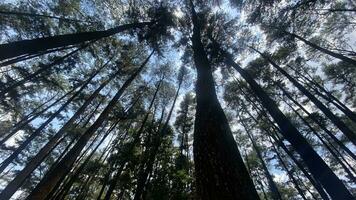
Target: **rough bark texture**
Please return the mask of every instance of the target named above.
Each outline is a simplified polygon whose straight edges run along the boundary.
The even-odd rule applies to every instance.
[[[210,64],[208,60],[201,41],[199,21],[192,4],[192,19],[194,26],[192,39],[194,56],[193,56],[197,72],[196,95],[197,102],[195,123],[194,132],[194,160],[195,166],[196,186],[198,198],[206,200],[213,199],[255,200],[259,198],[252,181],[246,169],[235,142],[225,115],[217,98]]]

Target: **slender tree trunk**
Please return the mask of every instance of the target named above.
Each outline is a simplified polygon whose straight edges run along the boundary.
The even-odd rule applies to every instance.
[[[348,127],[341,119],[335,115],[321,102],[303,86],[296,80],[292,77],[283,69],[279,66],[267,56],[255,49],[253,49],[257,52],[265,59],[272,64],[272,66],[276,68],[279,72],[286,76],[289,81],[296,87],[306,96],[313,102],[315,106],[316,106],[332,121],[334,125],[340,129],[350,140],[355,146],[356,144],[356,134],[351,130]]]
[[[0,11],[0,14],[3,15],[14,15],[18,17],[22,16],[33,17],[38,17],[54,19],[62,21],[71,22],[76,22],[80,23],[85,22],[83,23],[88,23],[87,21],[82,20],[72,19],[64,17],[60,17],[48,15],[41,14],[29,13],[13,11]],[[89,22],[89,23],[93,23],[94,22]]]
[[[289,178],[292,182],[294,185],[296,189],[300,195],[304,200],[308,200],[305,195],[304,192],[299,185],[298,181],[295,178],[292,171],[288,169],[287,165],[283,160],[280,154],[273,144],[271,138],[270,141],[272,144],[272,148],[275,153],[276,154],[278,159],[282,165],[282,166],[287,173]]]
[[[328,136],[332,138],[346,153],[355,160],[356,160],[356,155],[348,148],[332,133],[322,124],[320,122],[315,116],[310,114],[304,107],[291,96],[286,89],[279,84],[276,85],[282,90],[283,94],[287,97],[296,105],[301,109],[303,110],[303,112],[307,114],[309,118],[313,120],[324,132],[328,134]]]
[[[110,176],[111,173],[116,165],[121,167],[119,167],[116,171],[117,171],[115,176],[109,186],[109,188],[105,195],[105,199],[109,199],[116,185],[117,180],[123,168],[128,161],[128,159],[127,159],[120,161],[116,162],[111,165],[109,170],[105,176],[104,177],[104,181],[98,196],[96,200],[100,200],[103,193],[108,182],[109,182]],[[140,127],[138,131],[134,134],[133,139],[133,141],[128,144],[127,152],[125,152],[125,158],[129,158],[132,152],[132,151],[139,141],[144,128],[150,114],[150,110],[151,110],[157,95],[161,84],[163,80],[162,78],[158,83],[155,92],[151,101],[148,108],[146,115],[145,115]]]
[[[310,171],[313,175],[323,186],[332,198],[337,199],[342,199],[349,200],[354,199],[353,197],[342,182],[326,164],[308,143],[306,140],[282,112],[281,112],[276,104],[263,90],[248,73],[233,61],[232,56],[224,52],[224,54],[226,57],[226,64],[236,69],[240,74],[247,82],[256,95],[261,101],[261,102],[279,126],[282,134],[292,145],[300,155],[303,159],[305,163],[308,167]]]
[[[139,23],[135,23],[122,25],[117,27],[102,31],[97,31],[77,33],[71,34],[61,35],[50,37],[39,38],[30,40],[24,40],[0,45],[0,61],[3,60],[23,55],[28,55],[37,54],[37,53],[56,48],[79,44],[88,41],[97,40],[106,37],[128,30],[138,28],[142,28],[154,24],[154,22],[143,22]]]
[[[29,122],[29,119],[35,115],[38,111],[40,109],[57,97],[58,94],[56,94],[35,108],[27,114],[20,119],[15,125],[14,123],[12,130],[16,129],[18,127],[25,125]],[[9,135],[5,135],[0,141],[0,145],[2,145],[5,141],[2,140],[7,137],[11,137],[13,135],[7,134]]]
[[[321,196],[323,200],[329,200],[328,196],[325,192],[323,188],[320,184],[320,183],[315,180],[308,172],[300,161],[296,159],[296,158],[293,154],[285,145],[280,138],[279,138],[271,132],[268,129],[264,130],[270,137],[272,137],[275,142],[275,145],[277,145],[281,147],[288,155],[297,166],[303,173],[308,179],[319,193]],[[274,130],[275,131],[280,133],[282,131],[277,127],[275,126],[273,122],[269,119],[266,113],[260,110],[257,106],[258,105],[253,105],[255,109],[257,109],[261,115],[263,115],[269,122]],[[254,120],[257,125],[258,123],[257,119],[251,114],[251,113],[246,110],[247,114]]]
[[[113,124],[112,124],[110,128],[105,132],[103,137],[102,138],[91,152],[85,159],[84,161],[71,177],[70,177],[68,181],[65,185],[63,189],[62,188],[63,193],[57,196],[58,197],[56,198],[61,197],[63,200],[65,196],[70,189],[73,184],[80,174],[84,169],[87,164],[98,148],[112,131],[117,125],[119,123],[120,119],[119,119]]]
[[[65,132],[70,129],[77,118],[85,111],[87,107],[94,99],[99,93],[118,73],[112,76],[107,80],[103,82],[85,102],[68,121],[56,134],[55,136],[51,138],[49,142],[36,154],[26,166],[26,167],[19,172],[16,176],[14,180],[12,180],[0,194],[0,199],[6,199],[12,196],[23,182],[33,171],[44,159],[53,149],[57,146],[58,142]]]
[[[322,47],[321,47],[314,43],[309,41],[302,37],[293,33],[292,33],[285,31],[283,32],[286,33],[286,34],[298,39],[311,47],[315,49],[320,51],[321,52],[333,57],[339,59],[343,61],[352,64],[355,68],[356,66],[356,60],[350,58],[338,53],[336,53]]]
[[[255,200],[259,198],[252,181],[247,171],[235,142],[225,115],[217,98],[212,73],[212,69],[201,41],[200,24],[192,2],[191,1],[192,11],[193,32],[192,39],[193,57],[197,71],[196,94],[197,103],[194,132],[194,160],[195,166],[196,186],[198,199],[202,199],[206,200],[213,199],[234,199]]]
[[[274,181],[272,176],[269,171],[264,160],[261,152],[260,149],[256,143],[255,140],[247,127],[247,125],[243,122],[242,118],[240,121],[243,126],[245,130],[247,135],[251,141],[253,147],[256,152],[257,155],[261,162],[262,167],[266,176],[270,190],[272,194],[272,198],[275,200],[282,200],[282,198],[280,193],[278,190],[277,186]]]
[[[26,139],[12,154],[2,162],[0,168],[0,173],[22,152],[22,150],[26,148],[35,137],[39,136],[46,126],[54,119],[71,103],[82,91],[91,81],[99,72],[102,68],[98,70],[90,76],[75,94],[70,98],[49,118]]]
[[[324,139],[301,115],[296,111],[290,103],[289,103],[285,101],[285,102],[293,111],[303,122],[316,137],[321,141],[324,146],[331,154],[349,176],[352,181],[356,182],[356,180],[351,171],[350,170],[338,156]]]
[[[175,95],[172,106],[171,107],[165,123],[162,128],[155,137],[153,143],[152,147],[152,151],[148,150],[147,149],[148,156],[147,154],[148,159],[144,159],[143,163],[141,163],[141,166],[145,166],[146,163],[146,168],[142,168],[142,169],[138,176],[137,185],[135,193],[134,200],[138,200],[143,199],[144,194],[146,185],[147,183],[148,177],[151,172],[152,171],[155,159],[160,146],[163,139],[166,134],[171,116],[177,99],[178,97],[182,82],[182,80],[178,83],[178,88]]]
[[[133,141],[128,144],[128,149],[125,153],[125,157],[126,159],[119,161],[118,160],[117,166],[119,166],[112,180],[106,193],[104,198],[105,200],[109,200],[117,184],[119,177],[120,176],[122,171],[129,160],[128,160],[133,151],[135,146],[139,143],[141,136],[143,132],[150,113],[150,111],[153,105],[161,85],[163,78],[161,78],[157,85],[155,92],[149,106],[146,114],[144,118],[138,131],[134,134],[133,139]],[[99,195],[98,200],[100,200],[99,199],[101,195]]]
[[[118,91],[98,118],[91,127],[87,129],[85,133],[83,134],[75,145],[68,153],[58,164],[53,170],[49,171],[27,198],[29,200],[41,200],[46,198],[48,194],[52,191],[58,182],[65,174],[69,172],[73,164],[78,156],[89,140],[95,132],[103,123],[107,118],[110,112],[114,107],[123,93],[126,89],[141,71],[148,61],[153,54],[153,51],[150,55],[143,63],[125,82]]]
[[[40,69],[26,77],[25,78],[14,83],[10,86],[4,89],[0,92],[0,98],[2,98],[8,93],[20,86],[23,85],[29,81],[30,81],[35,78],[40,74],[46,71],[51,69],[52,67],[61,63],[67,58],[68,58],[75,54],[75,53],[88,46],[89,45],[85,45],[71,52],[56,60],[49,64],[43,66],[42,65]]]
[[[70,46],[68,47],[57,48],[55,49],[49,50],[35,54],[27,56],[27,55],[20,56],[12,59],[9,59],[3,62],[0,62],[0,68],[6,66],[10,65],[23,61],[37,57],[43,55],[50,53],[57,52],[55,51],[60,51],[73,48],[77,46]],[[16,66],[11,67],[14,68],[16,68]]]
[[[1,145],[2,145],[9,139],[13,136],[20,130],[22,129],[31,122],[47,111],[55,105],[61,101],[66,97],[69,95],[79,87],[79,86],[80,85],[76,86],[71,90],[62,96],[54,102],[50,104],[50,105],[40,111],[28,119],[24,121],[20,124],[18,124],[12,129],[10,131],[5,137],[1,139],[0,144]]]

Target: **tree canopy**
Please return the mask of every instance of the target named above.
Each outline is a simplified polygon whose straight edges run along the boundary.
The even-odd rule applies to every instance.
[[[191,199],[272,200],[298,199],[309,200],[351,200],[356,198],[356,33],[356,2],[349,0],[299,0],[293,1],[271,0],[145,0],[5,0],[0,3],[0,199],[46,200],[80,199],[187,200]]]

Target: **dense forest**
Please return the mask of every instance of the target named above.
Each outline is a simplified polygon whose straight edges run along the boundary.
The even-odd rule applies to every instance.
[[[72,199],[169,200],[352,200],[356,197],[356,2],[351,0],[103,0],[1,0],[0,5],[0,199],[53,200]]]

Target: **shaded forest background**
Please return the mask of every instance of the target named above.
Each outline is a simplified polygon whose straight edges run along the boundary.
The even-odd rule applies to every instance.
[[[351,0],[266,0],[165,0],[9,0],[0,2],[0,199],[158,199],[237,199],[250,200],[257,199],[350,200],[356,197],[356,50],[356,3]]]

